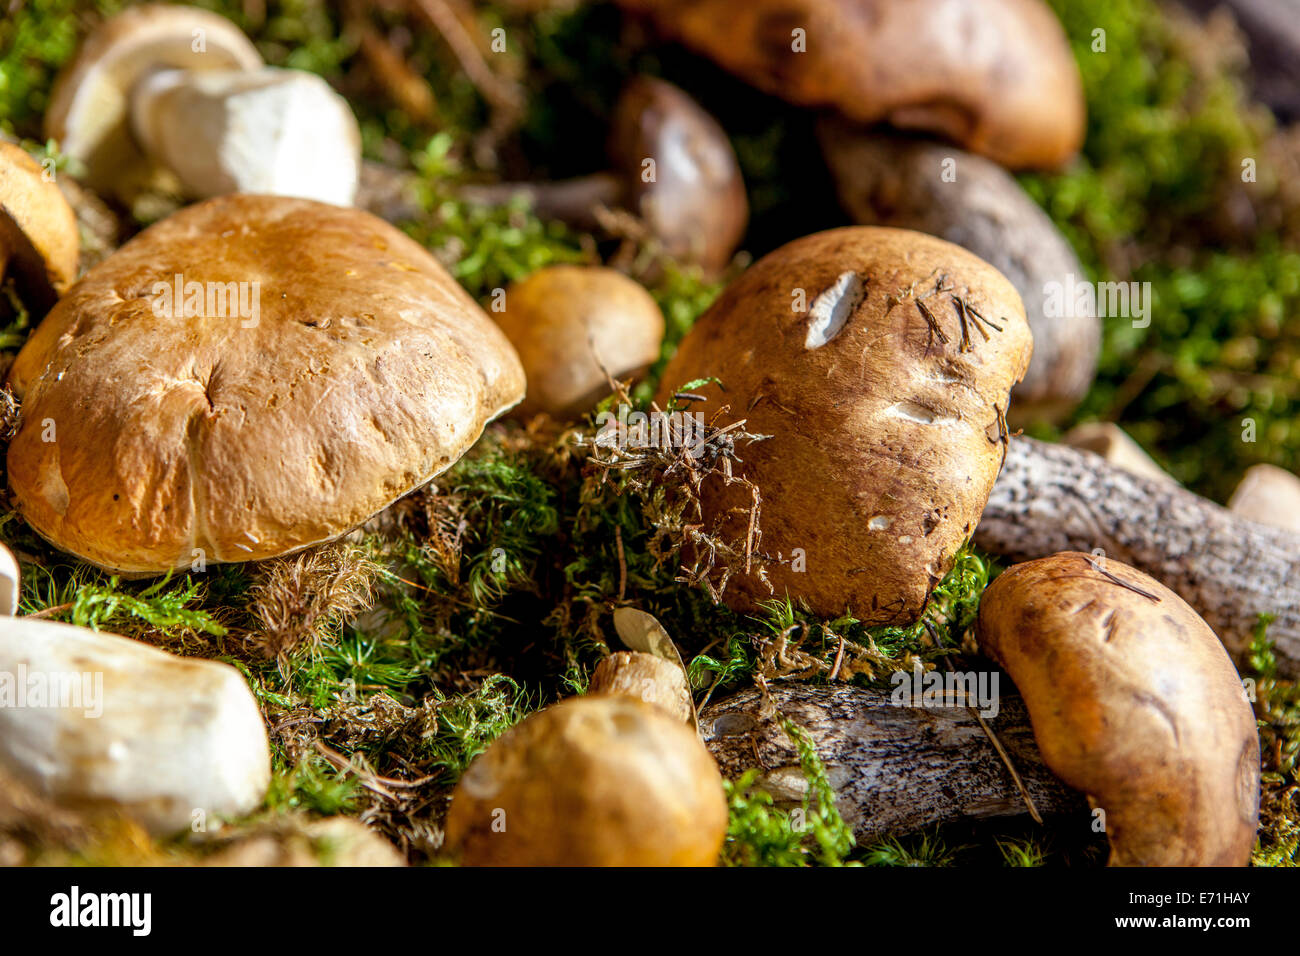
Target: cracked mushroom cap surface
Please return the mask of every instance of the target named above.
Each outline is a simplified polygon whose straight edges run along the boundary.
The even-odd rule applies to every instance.
[[[1064,552],[1014,566],[999,576],[981,598],[977,627],[979,646],[1009,673],[1023,695],[1043,760],[1064,782],[1088,795],[1094,807],[1103,810],[1113,866],[1243,866],[1248,864],[1258,822],[1260,751],[1254,716],[1238,675],[1216,634],[1178,595],[1150,577],[1117,561],[1076,552]]]
[[[667,36],[701,53],[752,85],[797,105],[833,108],[859,123],[889,122],[896,127],[934,132],[1012,168],[1058,166],[1079,150],[1085,131],[1085,110],[1081,79],[1063,28],[1042,0],[761,0],[740,4],[727,0],[618,0],[624,8],[648,15]]]
[[[715,866],[725,838],[728,815],[720,771],[695,731],[657,706],[624,696],[595,694],[566,700],[533,714],[499,738],[471,764],[454,791],[446,823],[446,847],[465,866]]]
[[[24,300],[38,316],[50,307],[55,299],[76,277],[80,245],[78,226],[74,212],[55,182],[44,177],[41,165],[23,149],[10,143],[0,142],[0,279],[12,274]]]
[[[125,196],[160,173],[145,155],[131,130],[130,100],[137,83],[159,69],[212,70],[258,70],[265,64],[253,43],[232,22],[215,13],[183,5],[148,4],[131,7],[104,22],[84,39],[75,56],[56,79],[44,120],[46,137],[57,139],[63,152],[84,164],[87,186]]]
[[[522,399],[525,379],[517,355],[496,326],[427,251],[390,225],[364,212],[296,198],[231,195],[190,206],[141,233],[81,279],[36,330],[11,367],[10,383],[23,400],[22,423],[7,453],[11,487],[25,519],[54,545],[110,570],[147,575],[206,561],[257,561],[338,537],[450,466],[477,440],[487,422]]]
[[[788,595],[829,619],[849,611],[869,626],[914,622],[977,524],[1004,458],[1009,391],[1027,369],[1033,345],[1020,298],[1010,282],[986,262],[956,245],[921,233],[880,227],[848,227],[806,236],[770,253],[733,282],[684,338],[661,378],[659,405],[666,408],[675,390],[687,382],[717,377],[723,387],[696,388],[709,399],[686,408],[709,421],[726,405],[717,425],[746,419],[745,431],[772,437],[742,448],[736,470],[758,486],[763,500],[751,574],[740,563],[722,598],[732,609],[751,610],[759,603]],[[745,541],[751,508],[750,494],[712,474],[700,490],[706,520],[724,540]]]

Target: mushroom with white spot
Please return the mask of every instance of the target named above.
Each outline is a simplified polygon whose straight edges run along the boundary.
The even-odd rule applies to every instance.
[[[749,572],[742,566],[733,574],[722,600],[740,611],[786,595],[828,618],[850,612],[871,626],[914,622],[976,524],[1005,452],[1008,394],[1029,363],[1031,338],[1018,293],[1000,273],[966,250],[934,237],[897,229],[852,227],[815,234],[789,243],[758,262],[731,284],[686,335],[661,378],[660,405],[685,382],[719,378],[722,392],[700,387],[708,400],[694,407],[707,419],[725,405],[753,431],[772,437],[750,447],[737,468],[762,491],[761,508]],[[750,494],[719,476],[704,479],[700,491],[703,510],[724,540],[745,540],[753,509]]]
[[[57,80],[45,118],[47,136],[58,140],[64,153],[83,164],[86,184],[128,200],[144,187],[164,185],[197,199],[234,192],[290,195],[348,206],[354,199],[360,171],[360,129],[347,103],[322,78],[304,71],[267,67],[252,42],[229,21],[213,13],[185,6],[144,5],[130,8],[106,21],[89,35]]]

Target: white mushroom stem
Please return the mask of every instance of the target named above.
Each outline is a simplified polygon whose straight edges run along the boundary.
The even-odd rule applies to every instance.
[[[346,102],[320,77],[301,71],[267,67],[259,70],[157,70],[140,81],[132,91],[130,107],[131,124],[137,140],[153,158],[173,171],[189,194],[203,198],[235,192],[303,197],[345,206],[353,203],[360,173],[360,132],[355,118]]]
[[[974,535],[974,542],[985,550],[1017,560],[1034,559],[1062,551],[1097,552],[1149,574],[1185,599],[1211,626],[1230,652],[1239,657],[1247,650],[1261,614],[1276,615],[1267,632],[1275,643],[1280,674],[1300,676],[1300,534],[1250,521],[1173,483],[1144,477],[1107,463],[1093,453],[1022,437],[1011,440],[1006,460]]]
[[[18,609],[21,591],[21,581],[19,565],[15,557],[9,549],[0,544],[0,616],[14,616]]]

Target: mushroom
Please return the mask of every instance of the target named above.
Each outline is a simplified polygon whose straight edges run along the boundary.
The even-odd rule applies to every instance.
[[[58,296],[75,278],[78,266],[79,236],[75,214],[54,181],[46,177],[40,165],[19,146],[0,141],[0,280],[12,278],[20,298],[37,319],[45,314]]]
[[[1078,151],[1085,132],[1085,106],[1077,66],[1061,25],[1042,0],[884,0],[756,0],[738,5],[730,0],[618,0],[625,9],[649,15],[664,34],[709,57],[750,84],[796,105],[833,108],[857,123],[887,122],[899,128],[937,133],[1010,168],[1059,166]]]
[[[1173,590],[1117,561],[1069,551],[1018,565],[1001,574],[982,596],[977,623],[978,645],[1007,671],[1023,694],[1038,745],[1046,764],[1069,785],[1087,794],[1110,840],[1112,866],[1247,866],[1258,823],[1260,752],[1254,717],[1237,674],[1212,629]]]
[[[664,320],[657,303],[641,285],[613,269],[595,266],[557,265],[543,268],[506,288],[503,310],[491,314],[517,351],[527,379],[527,394],[517,413],[523,416],[543,412],[559,417],[572,417],[588,411],[610,388],[610,377],[639,376],[659,355],[664,333]]]
[[[583,229],[599,229],[599,209],[622,206],[638,216],[666,254],[679,260],[697,263],[710,273],[726,267],[744,235],[748,219],[748,205],[738,161],[723,128],[686,93],[664,80],[645,76],[633,79],[621,94],[613,116],[609,149],[613,170],[556,183],[504,184],[465,187],[460,195],[469,201],[495,204],[522,195],[541,217],[563,220]]]
[[[1136,474],[1160,481],[1178,484],[1175,480],[1156,463],[1136,441],[1117,425],[1109,422],[1092,422],[1079,425],[1062,435],[1062,442],[1069,446],[1096,453],[1111,464]]]
[[[121,636],[60,623],[21,617],[0,619],[0,771],[62,806],[79,809],[120,811],[139,820],[153,835],[170,836],[199,824],[215,829],[224,817],[246,814],[261,805],[272,775],[267,734],[257,702],[240,672],[226,663],[177,656]]]
[[[52,544],[107,569],[140,574],[273,557],[339,537],[453,464],[475,442],[486,424],[522,399],[525,379],[516,354],[502,333],[427,251],[389,224],[357,210],[286,197],[232,195],[189,206],[141,233],[81,278],[32,335],[10,370],[10,384],[23,400],[21,425],[8,450],[9,483],[23,517]]]
[[[1262,615],[1273,616],[1267,634],[1274,641],[1280,675],[1300,677],[1300,533],[1257,523],[1167,481],[1154,480],[1112,465],[1092,453],[1019,436],[1011,441],[1001,475],[995,484],[973,539],[978,548],[1016,560],[1040,558],[1061,551],[1099,551],[1145,572],[1180,595],[1204,618],[1234,656],[1247,654]]]
[[[21,574],[18,562],[13,554],[7,547],[0,545],[0,615],[12,617],[17,614],[21,596]]]
[[[58,140],[64,153],[84,164],[87,184],[128,200],[142,188],[159,183],[160,170],[170,171],[185,194],[200,199],[231,192],[282,194],[346,205],[353,201],[360,168],[360,132],[349,106],[321,78],[307,72],[266,67],[254,46],[231,22],[215,14],[185,6],[144,5],[127,9],[93,31],[57,80],[45,118],[47,136]]]
[[[1021,294],[1034,342],[1034,354],[1024,380],[1014,388],[1008,417],[1013,428],[1022,423],[1059,420],[1070,413],[1091,387],[1096,371],[1101,335],[1095,308],[1073,305],[1073,284],[1087,274],[1062,233],[1005,169],[986,159],[944,144],[886,132],[858,130],[841,118],[827,118],[818,127],[819,138],[842,204],[857,224],[901,227],[929,233],[967,248],[1003,273]],[[1056,288],[1071,299],[1071,308],[1057,308],[1049,291]]]
[[[1300,479],[1290,472],[1272,465],[1260,464],[1248,469],[1230,498],[1227,506],[1230,511],[1252,521],[1300,533]]]
[[[627,696],[591,695],[564,700],[532,715],[502,736],[471,764],[455,788],[445,827],[447,848],[461,864],[477,866],[714,866],[726,835],[728,815],[720,774],[707,750],[690,727],[653,705]]]
[[[747,610],[774,597],[805,602],[814,613],[831,619],[848,611],[870,626],[914,622],[978,520],[1004,454],[1007,396],[1029,362],[1032,342],[1019,297],[1004,276],[965,249],[928,235],[889,228],[851,227],[811,235],[783,246],[759,261],[728,287],[686,335],[661,378],[660,406],[684,383],[717,376],[725,392],[696,406],[706,421],[725,405],[747,421],[746,430],[772,436],[747,450],[742,474],[761,490],[761,541],[749,531],[757,522],[751,495],[719,475],[704,481],[699,493],[706,518],[724,540],[750,540],[751,568],[738,567],[722,597],[733,609]]]
[[[598,664],[591,677],[588,692],[594,694],[620,695],[638,698],[647,703],[655,704],[683,723],[691,722],[693,714],[691,697],[683,669],[671,661],[646,652],[632,651],[619,651],[611,654]]]

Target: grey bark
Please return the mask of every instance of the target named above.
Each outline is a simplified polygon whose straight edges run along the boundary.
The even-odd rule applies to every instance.
[[[700,718],[700,731],[725,776],[734,780],[750,769],[760,769],[759,786],[771,794],[780,807],[798,806],[807,790],[796,750],[780,723],[782,714],[810,733],[837,794],[837,808],[860,840],[868,841],[957,820],[1014,816],[1029,813],[1012,777],[968,707],[925,708],[892,704],[890,694],[843,685],[826,686],[792,682],[771,684],[769,699],[754,687],[705,709]],[[1065,787],[1041,761],[1023,704],[1018,697],[1002,696],[998,715],[988,720],[1011,757],[1041,816],[1087,809],[1084,796]]]
[[[1100,323],[1095,314],[1056,315],[1048,303],[1048,283],[1058,283],[1067,301],[1074,300],[1072,282],[1085,282],[1088,277],[1069,244],[1050,219],[1009,173],[993,162],[947,144],[855,127],[844,120],[826,119],[817,127],[822,148],[844,209],[860,224],[900,227],[929,233],[968,249],[998,268],[1020,292],[1034,340],[1033,358],[1024,380],[1014,389],[1010,415],[1024,421],[1059,419],[1081,401],[1093,382],[1100,343]],[[945,168],[950,168],[955,178],[944,177]]]
[[[1069,550],[1088,552],[1100,549],[1106,556],[1143,571],[1176,592],[1204,617],[1233,655],[1239,657],[1247,649],[1261,613],[1277,615],[1267,633],[1275,641],[1280,674],[1300,676],[1300,534],[1252,522],[1186,490],[1114,467],[1090,452],[1020,437],[1010,441],[1006,460],[973,538],[979,548],[1020,561]]]

